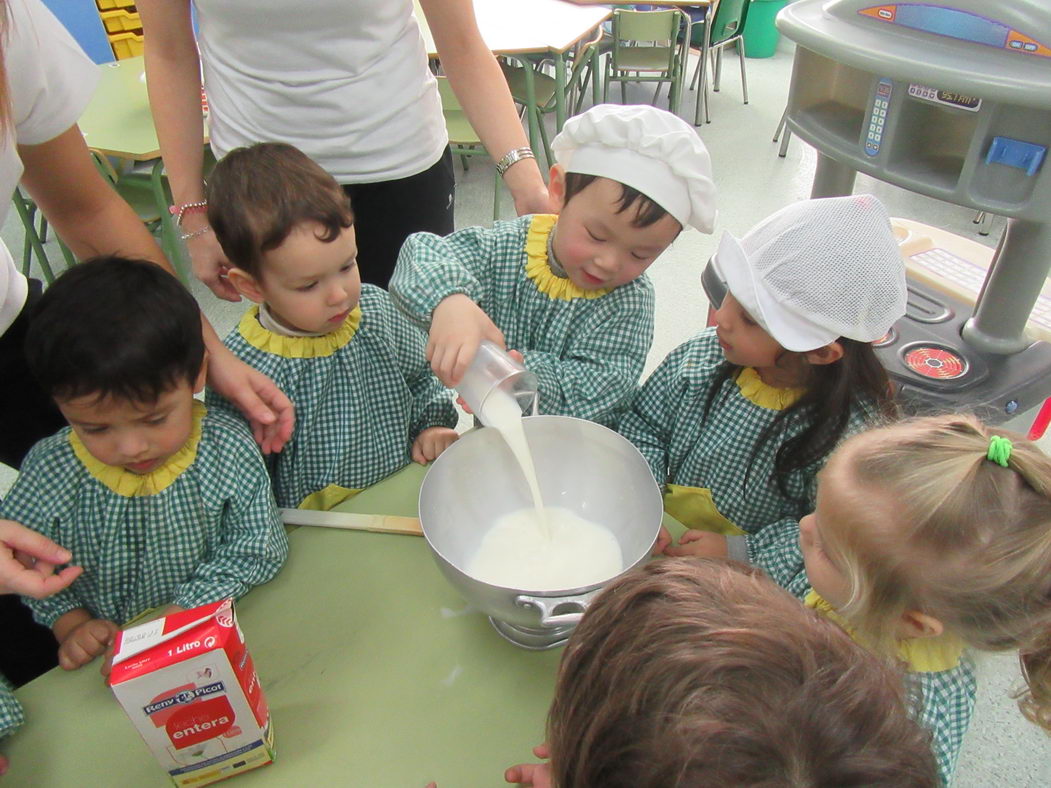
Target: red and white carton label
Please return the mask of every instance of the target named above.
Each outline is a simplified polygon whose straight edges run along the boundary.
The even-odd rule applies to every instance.
[[[235,615],[232,600],[227,599],[123,630],[117,634],[109,683],[116,697],[146,743],[177,786],[204,786],[273,761],[273,736],[267,704]]]

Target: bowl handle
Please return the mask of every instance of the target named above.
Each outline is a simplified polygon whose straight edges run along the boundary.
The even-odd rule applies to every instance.
[[[591,602],[603,589],[599,588],[583,594],[560,597],[545,597],[526,595],[517,595],[514,602],[517,606],[535,610],[540,616],[540,626],[544,628],[553,628],[578,624]],[[561,610],[573,609],[575,612],[555,612]]]

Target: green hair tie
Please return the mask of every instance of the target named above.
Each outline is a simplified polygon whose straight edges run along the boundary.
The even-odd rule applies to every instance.
[[[986,458],[1007,469],[1012,449],[1012,444],[1010,440],[1001,436],[991,436]]]

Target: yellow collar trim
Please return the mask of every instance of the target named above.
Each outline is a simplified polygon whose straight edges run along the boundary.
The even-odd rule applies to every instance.
[[[195,400],[193,404],[191,433],[187,442],[162,465],[147,474],[136,474],[122,467],[106,465],[93,456],[72,429],[69,434],[69,442],[74,453],[90,474],[113,492],[123,497],[138,497],[154,495],[169,487],[195,461],[197,448],[201,437],[201,423],[206,411],[204,404]]]
[[[554,300],[563,300],[568,301],[578,298],[592,299],[601,297],[610,292],[611,288],[592,290],[586,290],[576,285],[568,278],[558,277],[552,272],[548,258],[548,239],[557,222],[557,215],[539,214],[532,217],[527,234],[525,249],[527,256],[525,274],[532,280],[539,290]]]
[[[958,666],[964,649],[963,641],[948,632],[936,637],[908,639],[898,641],[898,658],[906,664],[910,672],[924,673],[929,672],[939,672],[952,669]],[[811,588],[804,600],[805,605],[813,609],[839,626],[856,642],[867,648],[867,644],[835,609],[815,591]]]
[[[258,317],[259,308],[256,304],[242,316],[238,326],[239,333],[252,346],[265,352],[287,358],[316,358],[329,356],[350,342],[359,327],[361,316],[360,306],[354,307],[342,325],[328,334],[315,337],[293,337],[281,335],[266,329],[260,324]]]
[[[806,391],[802,388],[777,388],[764,383],[756,370],[750,366],[740,372],[735,381],[744,397],[760,407],[773,410],[784,410],[796,402]]]

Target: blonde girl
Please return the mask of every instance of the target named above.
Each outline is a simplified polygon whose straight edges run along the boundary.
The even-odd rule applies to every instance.
[[[972,714],[976,686],[967,647],[987,651],[1018,651],[1027,686],[1019,696],[1019,708],[1030,721],[1051,732],[1051,461],[1032,443],[1015,434],[985,426],[974,416],[953,415],[915,419],[857,435],[836,451],[819,477],[816,511],[801,521],[797,547],[785,533],[758,534],[752,559],[812,607],[841,624],[855,639],[877,652],[899,657],[916,680],[923,697],[917,718],[930,730],[944,783],[950,783],[961,741]]]

